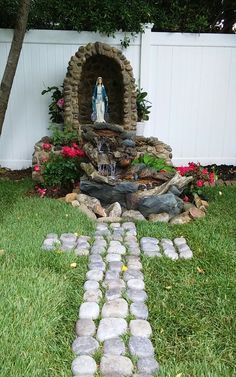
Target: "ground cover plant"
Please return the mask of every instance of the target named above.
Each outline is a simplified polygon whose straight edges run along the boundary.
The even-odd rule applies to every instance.
[[[16,376],[20,377],[43,376],[71,376],[70,368],[73,357],[71,345],[75,335],[74,326],[83,294],[83,283],[87,269],[85,257],[76,259],[73,254],[61,254],[41,251],[41,244],[45,235],[50,232],[75,232],[88,235],[93,233],[94,225],[77,209],[53,199],[26,196],[25,192],[32,188],[32,182],[28,179],[17,182],[0,181],[0,260],[1,267],[0,280],[0,333],[1,377]],[[210,207],[206,218],[181,226],[172,226],[165,224],[137,223],[138,236],[171,237],[184,235],[194,253],[194,260],[173,262],[164,258],[155,260],[143,257],[144,272],[153,337],[157,358],[161,365],[160,376],[197,377],[233,376],[236,370],[234,356],[235,352],[236,336],[234,317],[235,313],[235,281],[236,243],[235,239],[236,221],[235,187],[204,188],[205,195],[209,197]],[[76,268],[70,267],[73,262],[78,263]]]

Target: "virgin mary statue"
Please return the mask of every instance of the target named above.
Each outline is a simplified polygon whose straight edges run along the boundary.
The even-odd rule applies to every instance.
[[[106,112],[107,114],[108,106],[108,99],[105,88],[103,84],[102,77],[98,77],[96,81],[96,83],[93,90],[92,101],[92,110],[93,108],[92,119],[93,121],[98,123],[102,123],[106,122],[104,118],[105,114]]]

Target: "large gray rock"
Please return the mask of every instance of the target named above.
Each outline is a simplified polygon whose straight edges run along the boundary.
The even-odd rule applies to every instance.
[[[117,184],[113,186],[105,183],[100,183],[92,181],[82,179],[80,182],[80,186],[81,192],[85,193],[88,195],[95,197],[105,204],[111,204],[115,202],[119,202],[121,206],[126,207],[127,202],[126,195],[129,193],[136,192],[138,189],[138,184],[133,182],[122,182]]]
[[[117,377],[127,377],[132,376],[133,366],[133,365],[131,361],[128,357],[123,356],[111,355],[104,355],[101,360],[100,368],[101,372],[104,377],[112,377],[110,376]]]
[[[179,214],[181,212],[180,203],[176,196],[171,193],[167,193],[169,194],[165,194],[157,196],[153,196],[145,197],[141,199],[138,205],[138,210],[142,213],[144,217],[148,217],[150,214],[166,212],[172,216]]]

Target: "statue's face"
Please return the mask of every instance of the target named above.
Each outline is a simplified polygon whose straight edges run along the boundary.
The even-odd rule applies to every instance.
[[[102,78],[98,78],[98,84],[102,84]]]

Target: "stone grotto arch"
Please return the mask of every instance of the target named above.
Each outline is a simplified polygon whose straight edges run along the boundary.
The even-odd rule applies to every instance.
[[[80,47],[74,56],[71,57],[64,83],[64,96],[65,100],[64,113],[64,117],[65,123],[70,124],[75,128],[80,128],[80,125],[92,123],[90,118],[92,110],[91,105],[91,100],[93,88],[97,77],[102,75],[104,85],[105,85],[109,100],[109,121],[123,126],[125,130],[135,130],[137,118],[135,81],[132,68],[129,62],[120,50],[105,43],[96,42]]]

